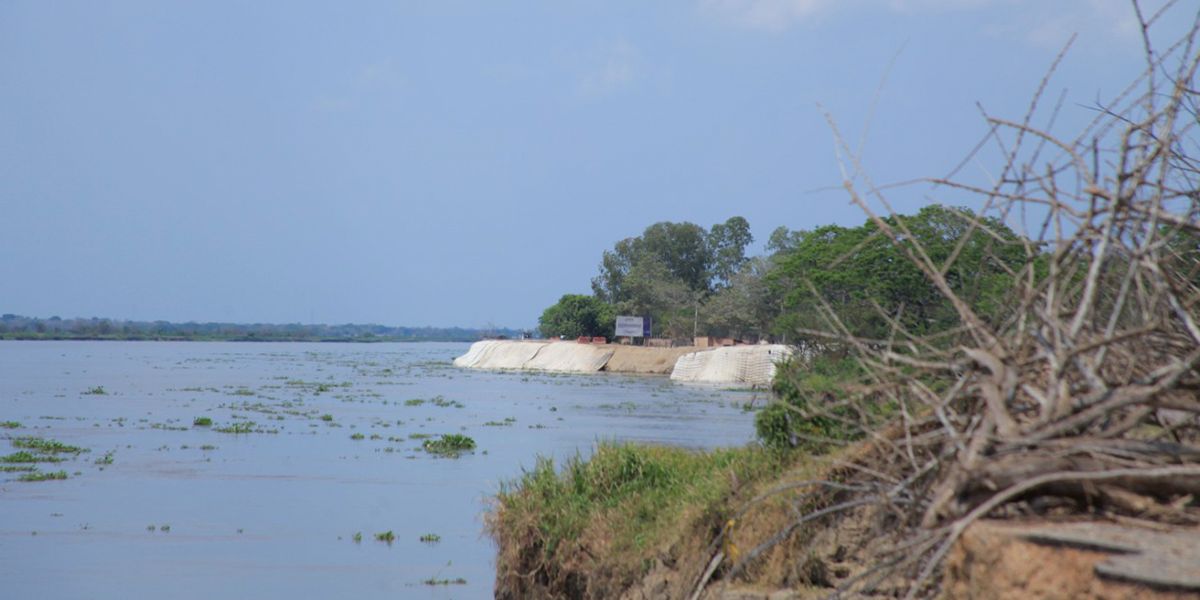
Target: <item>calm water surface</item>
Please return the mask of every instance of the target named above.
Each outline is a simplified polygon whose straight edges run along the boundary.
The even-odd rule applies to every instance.
[[[39,436],[91,449],[58,465],[40,464],[41,470],[67,470],[66,481],[18,482],[16,473],[0,473],[0,575],[4,598],[490,598],[495,547],[483,533],[482,515],[499,483],[519,475],[540,454],[561,458],[590,451],[597,440],[632,440],[700,448],[743,445],[752,439],[752,393],[676,385],[662,377],[590,376],[465,371],[449,364],[468,344],[268,344],[133,342],[0,342],[0,421],[18,421],[22,428],[0,430],[0,456],[14,452],[8,437]],[[477,451],[457,459],[437,458],[421,450],[421,436],[460,432],[477,440]],[[216,428],[253,421],[253,434],[221,433]],[[431,587],[422,580],[464,578],[467,584]],[[375,533],[391,530],[397,538],[391,545],[373,540]],[[211,417],[215,427],[192,427],[196,417]],[[427,532],[441,536],[439,544],[418,541]]]

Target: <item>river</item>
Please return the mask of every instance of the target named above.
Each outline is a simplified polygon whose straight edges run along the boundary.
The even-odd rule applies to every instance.
[[[19,472],[0,473],[0,583],[9,598],[490,598],[496,549],[484,532],[483,515],[500,482],[516,477],[540,455],[562,458],[589,451],[600,440],[627,440],[702,448],[742,445],[753,440],[753,413],[745,408],[763,401],[750,392],[674,384],[664,377],[471,371],[454,368],[449,361],[467,350],[467,343],[351,344],[142,342],[0,342],[0,422],[15,422],[20,427],[0,429],[0,455],[17,452],[13,439],[38,436],[89,450],[57,464],[38,463],[39,471],[66,471],[67,480],[23,482]],[[444,434],[465,434],[477,443],[475,451],[453,459],[425,452],[423,442]],[[374,535],[391,531],[393,542],[377,541]],[[194,425],[206,416],[212,426]]]

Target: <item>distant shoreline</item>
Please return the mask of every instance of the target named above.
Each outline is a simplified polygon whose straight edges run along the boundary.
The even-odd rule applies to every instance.
[[[88,318],[32,317],[4,313],[0,318],[0,340],[36,341],[198,341],[261,342],[331,342],[354,343],[405,342],[471,342],[494,337],[521,337],[529,332],[508,328],[490,326],[486,328],[389,326],[376,324],[341,324],[259,323],[138,321],[92,317]]]

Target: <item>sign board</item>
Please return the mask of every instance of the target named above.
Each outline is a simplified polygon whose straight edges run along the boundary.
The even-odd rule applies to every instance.
[[[648,326],[648,319],[637,316],[618,316],[616,320],[616,328],[615,335],[618,337],[649,337]]]

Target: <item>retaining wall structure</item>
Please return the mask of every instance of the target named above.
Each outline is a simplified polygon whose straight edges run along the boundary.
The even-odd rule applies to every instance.
[[[678,381],[708,383],[734,383],[755,386],[769,386],[774,378],[777,363],[791,356],[792,351],[790,347],[782,345],[747,345],[723,347],[686,354],[678,359],[671,374],[671,379]]]
[[[455,359],[454,365],[465,368],[529,370],[587,373],[603,371],[629,373],[669,375],[676,381],[720,384],[769,385],[775,373],[775,363],[790,355],[789,347],[777,345],[741,346],[710,349],[682,348],[656,348],[568,342],[497,340],[484,340],[473,344],[466,354]]]

